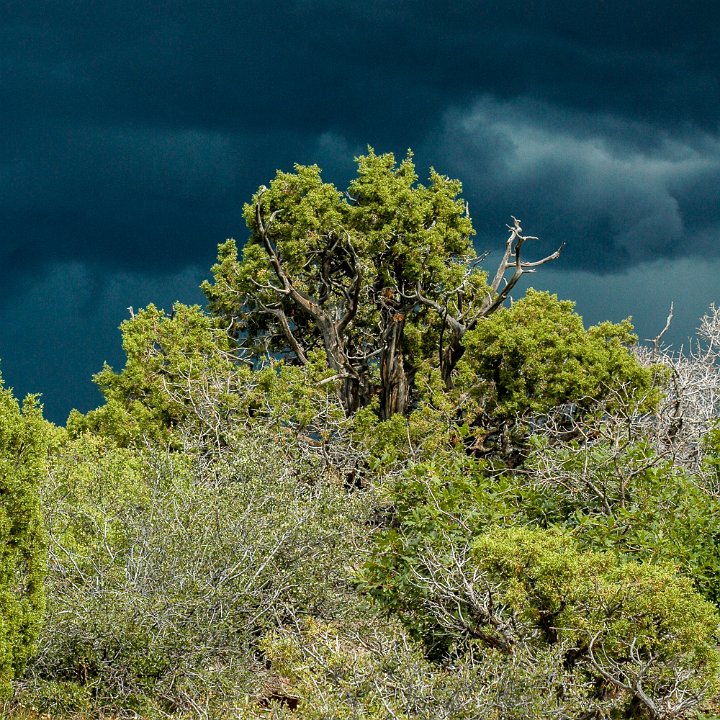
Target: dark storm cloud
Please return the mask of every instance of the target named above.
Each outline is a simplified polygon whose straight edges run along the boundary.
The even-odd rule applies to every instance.
[[[524,98],[506,102],[485,98],[464,109],[447,113],[439,153],[464,181],[480,222],[481,240],[487,243],[511,212],[523,216],[527,228],[546,239],[545,251],[553,243],[567,242],[566,263],[605,273],[664,257],[719,255],[720,209],[714,198],[720,197],[720,142],[717,137],[696,129],[673,133],[647,122],[567,110]]]
[[[210,269],[217,243],[232,235],[244,236],[242,205],[257,185],[272,176],[277,166],[291,167],[294,161],[320,162],[331,171],[352,165],[351,159],[362,147],[349,148],[345,140],[330,133],[308,138],[291,133],[259,134],[235,134],[188,128],[114,126],[105,128],[62,125],[47,132],[26,132],[23,137],[24,157],[7,163],[0,170],[8,179],[0,199],[0,272],[7,292],[12,284],[22,283],[24,275],[55,262],[78,261],[114,269],[156,274],[172,272],[193,263]]]
[[[3,86],[9,113],[46,108],[55,116],[92,118],[103,123],[137,121],[230,128],[316,128],[319,121],[332,128],[380,129],[397,120],[428,122],[448,98],[470,97],[480,89],[505,97],[531,92],[555,102],[714,124],[713,102],[718,99],[716,47],[711,3],[601,3],[469,2],[438,3],[411,1],[351,3],[312,1],[181,2],[168,3],[9,3],[2,40],[9,66]]]
[[[325,1],[106,3],[96,1],[65,3],[5,2],[1,40],[0,111],[6,141],[0,146],[2,273],[17,279],[40,262],[78,260],[158,273],[209,260],[214,245],[228,235],[243,235],[240,203],[279,166],[323,159],[323,137],[337,137],[340,144],[359,149],[368,141],[380,150],[424,146],[435,165],[453,170],[462,147],[489,142],[480,155],[483,172],[461,172],[472,200],[489,195],[490,205],[512,185],[523,185],[526,203],[512,208],[541,217],[564,215],[565,226],[584,233],[592,222],[602,229],[602,248],[577,261],[597,258],[601,267],[641,256],[630,247],[635,233],[657,232],[654,253],[678,252],[677,236],[685,228],[672,207],[698,178],[660,179],[645,169],[616,178],[617,167],[573,146],[575,165],[548,152],[530,162],[511,162],[502,143],[532,142],[532,128],[544,133],[557,153],[566,151],[552,132],[568,118],[578,143],[584,134],[609,145],[646,143],[648,154],[663,154],[666,141],[652,130],[656,124],[671,133],[715,133],[718,97],[716,45],[704,16],[710,4],[634,3],[573,4],[476,2],[435,3],[418,1],[347,3]],[[480,96],[513,106],[519,96],[549,108],[545,115],[529,114],[521,131],[482,126],[482,113],[454,139],[447,108],[472,108]],[[609,196],[615,190],[640,213],[631,225]],[[595,128],[597,112],[615,120]],[[579,206],[591,203],[585,222],[578,219]],[[705,170],[711,187],[716,184],[714,166]]]
[[[243,240],[242,203],[279,168],[290,169],[294,162],[321,164],[328,179],[343,185],[352,173],[352,158],[371,143],[378,151],[416,149],[420,173],[429,165],[463,180],[482,249],[492,249],[504,240],[503,226],[512,212],[523,218],[527,230],[540,236],[538,254],[567,240],[562,266],[572,272],[621,275],[648,260],[679,261],[718,257],[720,169],[718,12],[715,3],[609,0],[603,3],[397,0],[277,0],[199,1],[7,0],[0,15],[0,353],[9,377],[46,377],[48,393],[87,378],[87,367],[99,368],[106,351],[101,348],[129,306],[153,299],[133,296],[135,287],[155,288],[162,277],[180,283],[171,299],[197,298],[197,282],[214,260],[216,244],[231,235]],[[53,339],[48,312],[63,326],[74,318],[73,330]],[[69,357],[87,336],[82,362]],[[43,351],[31,345],[47,333]],[[55,358],[54,375],[43,368]]]

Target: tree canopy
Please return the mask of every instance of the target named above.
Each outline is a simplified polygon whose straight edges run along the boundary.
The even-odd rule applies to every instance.
[[[380,416],[386,419],[397,413],[407,413],[417,398],[415,375],[424,363],[438,369],[448,387],[463,351],[462,336],[499,307],[523,274],[558,256],[559,251],[533,263],[520,258],[526,238],[518,221],[511,227],[505,253],[491,283],[472,245],[473,228],[466,203],[460,198],[461,184],[431,169],[427,185],[419,184],[411,153],[398,164],[392,154],[376,155],[372,150],[357,159],[357,174],[344,193],[322,179],[318,166],[296,166],[294,173],[279,172],[267,188],[262,185],[244,211],[250,234],[240,260],[236,243],[232,239],[220,247],[218,263],[213,267],[214,281],[203,284],[210,310],[254,353],[274,353],[294,363],[307,364],[310,351],[321,348],[329,366],[342,381],[342,402],[349,415],[378,398]]]

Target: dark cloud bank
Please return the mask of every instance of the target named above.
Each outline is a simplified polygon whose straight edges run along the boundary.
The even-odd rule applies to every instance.
[[[87,409],[99,401],[88,378],[105,360],[122,363],[117,326],[129,305],[202,301],[196,287],[212,263],[217,243],[229,236],[244,237],[240,207],[256,187],[295,162],[321,164],[328,179],[344,184],[353,171],[352,157],[371,143],[378,151],[414,149],[421,173],[429,165],[463,180],[482,249],[496,247],[511,212],[522,216],[526,228],[541,237],[538,254],[567,241],[563,261],[534,283],[572,297],[590,321],[634,313],[642,335],[660,328],[671,298],[678,308],[677,340],[688,334],[715,292],[720,250],[720,176],[718,11],[712,3],[650,3],[364,2],[176,2],[169,3],[4,2],[0,23],[0,351],[3,373],[18,392],[43,391],[49,416],[61,422],[72,405]]]

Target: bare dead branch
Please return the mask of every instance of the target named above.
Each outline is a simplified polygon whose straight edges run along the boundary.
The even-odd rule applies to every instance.
[[[674,304],[675,303],[671,302],[669,312],[664,326],[660,333],[656,337],[652,339],[646,339],[646,341],[651,342],[655,351],[659,352],[660,348],[660,344],[662,339],[667,332],[671,324],[673,318]]]
[[[539,267],[558,258],[564,247],[564,243],[553,253],[537,261],[522,261],[522,248],[526,241],[539,239],[537,237],[522,235],[521,221],[513,216],[513,226],[507,226],[510,231],[510,235],[507,239],[504,252],[490,287],[492,293],[482,308],[480,316],[487,316],[495,312],[504,302],[524,274],[533,272]],[[509,280],[505,278],[505,273],[511,269],[515,270]],[[515,257],[514,262],[510,262],[510,257],[513,253]],[[499,287],[504,283],[503,289]]]

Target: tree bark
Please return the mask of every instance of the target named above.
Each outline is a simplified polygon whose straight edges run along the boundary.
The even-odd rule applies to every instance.
[[[386,316],[384,324],[385,328],[380,366],[381,386],[381,419],[388,419],[397,413],[406,414],[409,405],[410,393],[409,382],[404,358],[403,337],[406,319],[405,313],[386,306],[382,309],[382,313]]]

